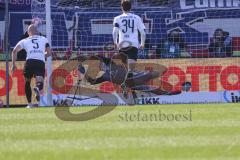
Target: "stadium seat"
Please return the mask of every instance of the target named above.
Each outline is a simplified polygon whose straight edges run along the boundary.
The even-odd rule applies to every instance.
[[[233,39],[233,56],[240,56],[240,38],[238,37],[233,37],[232,41]]]

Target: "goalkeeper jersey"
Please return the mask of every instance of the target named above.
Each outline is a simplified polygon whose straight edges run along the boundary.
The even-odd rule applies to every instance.
[[[137,15],[130,13],[124,13],[114,18],[114,22],[113,23],[114,27],[117,27],[119,32],[118,35],[119,35],[118,40],[118,42],[120,49],[123,48],[131,46],[133,46],[137,48],[139,48],[139,39],[140,41],[139,33],[145,32],[145,27],[140,17]]]

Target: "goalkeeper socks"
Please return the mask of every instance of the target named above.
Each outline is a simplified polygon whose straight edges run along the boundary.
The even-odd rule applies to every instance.
[[[31,88],[30,83],[31,82],[27,81],[25,83],[25,92],[28,103],[31,103],[32,92]]]

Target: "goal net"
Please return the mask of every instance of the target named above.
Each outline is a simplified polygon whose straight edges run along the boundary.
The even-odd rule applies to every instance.
[[[205,0],[201,1],[195,0],[132,0],[132,12],[140,16],[146,28],[147,35],[145,49],[139,51],[138,56],[140,66],[144,66],[144,70],[155,70],[156,68],[144,64],[157,64],[167,68],[164,74],[155,80],[151,80],[147,84],[151,86],[159,85],[156,81],[161,81],[160,85],[171,85],[171,91],[180,91],[181,95],[162,95],[153,97],[138,95],[140,104],[154,103],[201,103],[224,102],[234,102],[239,101],[240,79],[240,68],[239,64],[240,48],[240,31],[238,26],[240,25],[240,5],[238,1],[221,0]],[[118,52],[113,47],[112,33],[113,25],[113,18],[121,13],[121,0],[51,0],[51,15],[50,19],[46,19],[45,0],[32,0],[31,5],[31,13],[32,18],[39,18],[43,21],[40,30],[45,35],[50,30],[51,47],[53,51],[52,69],[52,76],[59,76],[59,85],[58,90],[53,89],[53,99],[64,102],[64,95],[69,95],[74,96],[75,90],[70,87],[76,85],[80,76],[82,76],[78,71],[78,63],[74,61],[79,58],[99,55],[110,58]],[[120,88],[114,86],[111,82],[106,82],[93,87],[95,92],[106,93],[122,92]],[[85,69],[100,70],[98,63],[86,64],[84,61]],[[51,28],[46,28],[46,22],[51,21]],[[62,70],[65,65],[67,73]],[[82,83],[89,85],[84,79]],[[86,102],[91,104],[91,100]],[[145,100],[148,97],[149,101]]]

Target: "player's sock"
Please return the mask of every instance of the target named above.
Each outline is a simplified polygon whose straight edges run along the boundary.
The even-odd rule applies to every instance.
[[[35,88],[34,87],[35,96],[37,101],[40,101],[40,92],[43,88],[43,82],[37,82],[37,84]]]
[[[26,96],[28,103],[31,103],[32,92],[30,84],[30,82],[26,81],[25,84],[25,90]]]
[[[37,87],[39,90],[40,92],[43,88],[43,82],[37,82]]]
[[[35,96],[37,101],[39,102],[40,100],[40,92],[38,87],[34,87]]]

